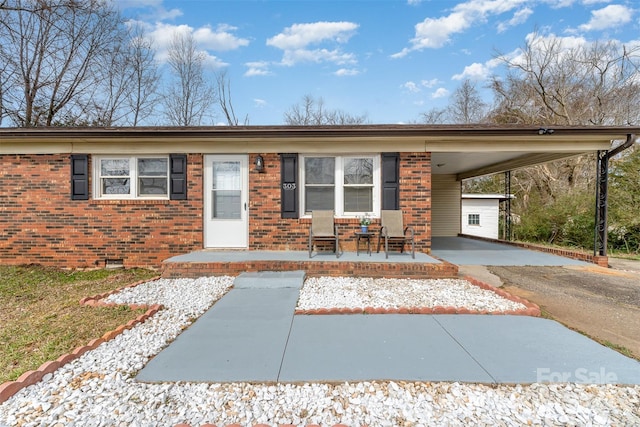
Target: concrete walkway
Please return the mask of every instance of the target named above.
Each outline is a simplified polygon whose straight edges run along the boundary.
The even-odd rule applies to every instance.
[[[304,279],[304,272],[244,273],[236,278],[234,288],[164,350],[151,360],[138,376],[137,380],[149,382],[178,381],[213,382],[277,382],[388,380],[452,381],[491,383],[576,382],[640,384],[640,363],[603,346],[550,320],[520,316],[445,315],[342,315],[294,316],[295,305]]]

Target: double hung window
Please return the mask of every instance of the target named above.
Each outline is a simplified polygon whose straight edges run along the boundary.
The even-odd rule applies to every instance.
[[[309,214],[314,210],[332,210],[339,216],[355,216],[379,211],[380,178],[379,173],[379,157],[372,155],[338,156],[309,156],[302,156],[301,173],[303,184],[302,204],[305,214]]]
[[[118,156],[116,157],[96,157],[94,165],[94,194],[101,199],[165,199],[169,197],[169,183],[168,156],[134,156],[130,157]]]
[[[480,225],[480,214],[468,214],[468,225],[473,225],[477,226]]]

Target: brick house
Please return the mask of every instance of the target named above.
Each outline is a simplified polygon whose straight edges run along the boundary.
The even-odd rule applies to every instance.
[[[416,230],[416,251],[431,253],[431,237],[460,234],[461,180],[610,148],[613,140],[623,139],[634,129],[605,127],[555,128],[553,132],[543,132],[537,127],[502,127],[398,125],[370,125],[347,127],[297,127],[275,126],[183,128],[0,128],[0,264],[34,263],[75,268],[102,266],[111,262],[122,262],[126,267],[143,266],[156,267],[169,257],[205,248],[247,250],[306,251],[311,209],[333,209],[340,227],[343,250],[354,250],[358,217],[368,213],[377,222],[381,209],[402,209],[406,223]]]

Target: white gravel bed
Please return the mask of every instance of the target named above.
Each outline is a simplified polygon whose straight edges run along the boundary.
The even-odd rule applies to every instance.
[[[427,280],[407,279],[335,277],[319,277],[317,278],[307,278],[301,291],[297,308],[303,310],[326,308],[403,308],[427,307],[432,308],[437,306],[463,308],[476,311],[502,312],[502,311],[527,309],[525,305],[504,298],[491,291],[483,289],[464,280],[456,279],[431,279]]]
[[[216,384],[178,383],[143,384],[133,380],[138,370],[228,289],[232,283],[232,277],[214,277],[201,279],[161,280],[142,285],[110,297],[110,301],[133,303],[163,303],[166,308],[151,318],[48,375],[40,382],[22,390],[0,406],[0,426],[172,426],[179,423],[188,423],[195,427],[208,422],[221,426],[234,423],[246,426],[262,423],[274,426],[280,424],[319,424],[324,426],[342,423],[353,427],[365,424],[372,426],[491,425],[640,425],[640,387],[578,384],[491,385],[450,383],[390,382],[383,381],[334,384]]]

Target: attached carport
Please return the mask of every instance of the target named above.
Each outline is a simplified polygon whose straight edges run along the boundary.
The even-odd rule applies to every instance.
[[[518,169],[586,154],[597,154],[598,166],[596,171],[598,185],[595,190],[597,203],[593,210],[597,225],[594,234],[594,255],[606,257],[607,173],[609,158],[632,145],[640,131],[639,127],[507,127],[454,126],[434,128],[426,139],[426,149],[432,153],[432,208],[431,217],[432,253],[438,257],[439,237],[457,237],[461,230],[461,189],[463,180],[483,176],[504,173],[508,184],[511,171]],[[507,186],[504,193],[511,193]],[[440,250],[446,250],[441,245]]]

